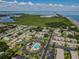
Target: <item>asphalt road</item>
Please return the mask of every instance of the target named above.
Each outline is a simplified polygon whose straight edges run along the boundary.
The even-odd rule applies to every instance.
[[[46,45],[45,49],[41,58],[41,59],[45,59],[46,54],[50,43],[52,36],[52,32],[51,34],[47,44]]]

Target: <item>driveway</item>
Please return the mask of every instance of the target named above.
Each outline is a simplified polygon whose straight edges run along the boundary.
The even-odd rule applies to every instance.
[[[78,59],[78,55],[77,51],[70,51],[71,53],[71,59]]]
[[[57,47],[57,52],[56,59],[64,59],[64,49],[58,48]]]

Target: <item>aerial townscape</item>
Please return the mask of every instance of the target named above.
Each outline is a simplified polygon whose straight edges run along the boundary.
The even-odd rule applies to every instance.
[[[68,18],[59,14],[55,14],[54,16],[47,16],[37,15],[23,14],[19,14],[21,15],[16,15],[9,17],[15,21],[13,22],[0,22],[0,59],[79,59],[79,27],[74,23],[76,22],[72,21]],[[0,18],[4,16],[6,15],[1,16],[0,14]]]
[[[79,59],[79,0],[0,0],[0,59]]]

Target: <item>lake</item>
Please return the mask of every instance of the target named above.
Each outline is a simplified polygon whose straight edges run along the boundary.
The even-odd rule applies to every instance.
[[[6,17],[1,17],[0,22],[16,22],[14,20],[9,17],[11,16],[4,16]]]

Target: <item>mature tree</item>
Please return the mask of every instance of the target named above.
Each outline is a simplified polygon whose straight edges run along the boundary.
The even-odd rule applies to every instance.
[[[7,50],[9,46],[4,42],[0,41],[0,52],[5,51]]]

